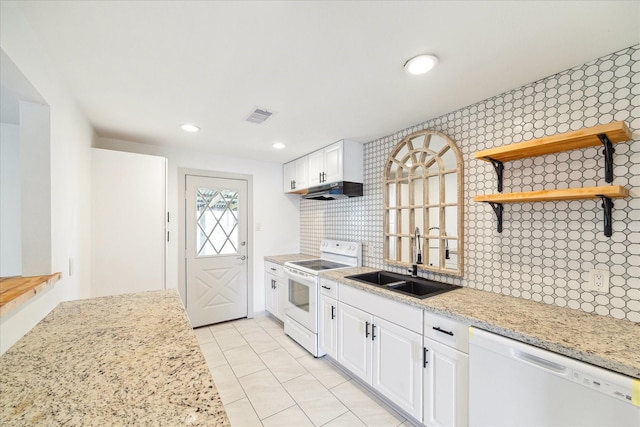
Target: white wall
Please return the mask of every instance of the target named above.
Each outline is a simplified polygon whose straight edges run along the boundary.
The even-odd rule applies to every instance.
[[[15,2],[3,0],[0,4],[0,47],[42,97],[50,108],[50,164],[51,200],[50,204],[51,218],[51,271],[63,272],[63,279],[51,289],[41,294],[19,308],[0,317],[0,352],[4,351],[33,326],[61,301],[89,296],[90,258],[90,151],[94,133],[92,127],[78,109]],[[73,260],[73,274],[69,275],[69,259]]]
[[[20,179],[20,151],[19,126],[15,124],[0,123],[0,277],[20,275],[22,270],[21,241],[21,201],[20,190],[21,186]]]
[[[168,245],[167,272],[167,287],[178,287],[178,226],[178,168],[184,168],[253,175],[253,219],[252,226],[254,239],[252,243],[253,257],[251,264],[253,270],[254,300],[253,308],[256,313],[264,311],[264,256],[299,252],[299,196],[287,196],[282,191],[282,165],[278,163],[264,162],[231,157],[219,156],[212,152],[194,151],[169,147],[164,147],[112,139],[100,138],[96,142],[96,147],[108,149],[164,156],[168,159],[168,205],[171,221],[168,229],[172,238]],[[260,231],[256,230],[260,224]]]
[[[33,102],[19,101],[20,115],[20,152],[21,200],[22,276],[32,276],[45,275],[51,273],[52,266],[51,225],[51,194],[50,131],[51,127],[49,106]]]
[[[92,152],[91,253],[91,297],[96,297],[154,290],[161,290],[165,288],[165,260],[166,188],[166,162],[164,157],[93,148]]]

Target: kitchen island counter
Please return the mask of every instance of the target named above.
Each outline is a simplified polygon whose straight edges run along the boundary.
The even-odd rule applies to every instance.
[[[640,379],[640,325],[632,322],[509,296],[464,287],[456,290],[424,299],[420,299],[395,292],[344,277],[378,270],[367,267],[360,267],[322,272],[321,276],[347,285],[436,313],[470,325],[601,367]]]
[[[229,421],[179,297],[175,289],[105,297],[61,303],[27,334],[0,357],[0,425],[205,425],[230,426]]]

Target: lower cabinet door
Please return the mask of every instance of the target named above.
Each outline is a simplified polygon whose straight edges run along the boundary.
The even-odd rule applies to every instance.
[[[339,327],[338,340],[338,362],[354,374],[370,385],[372,381],[372,352],[373,342],[371,338],[371,332],[373,321],[373,316],[346,304],[338,303],[338,323]]]
[[[468,425],[468,355],[425,337],[424,342],[427,363],[424,372],[424,424],[430,427],[442,427],[447,426],[464,427]]]
[[[335,359],[337,359],[337,337],[338,329],[337,306],[337,302],[336,300],[325,295],[320,295],[319,322],[319,346],[326,354]]]
[[[277,277],[271,274],[267,273],[265,275],[265,307],[267,311],[275,316],[278,316],[278,306],[277,289],[275,288],[277,281]]]
[[[374,326],[372,331],[373,345],[373,387],[418,420],[422,420],[423,392],[422,335],[416,333],[379,318],[374,318]]]
[[[275,315],[280,320],[284,322],[284,310],[287,297],[287,280],[279,277],[276,280],[276,287],[274,290],[275,295],[274,297],[277,302],[277,307]]]

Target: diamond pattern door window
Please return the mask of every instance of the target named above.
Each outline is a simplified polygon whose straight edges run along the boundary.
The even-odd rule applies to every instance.
[[[238,202],[238,191],[221,189],[198,188],[196,196],[197,235],[196,242],[196,253],[198,257],[208,256],[238,254]]]

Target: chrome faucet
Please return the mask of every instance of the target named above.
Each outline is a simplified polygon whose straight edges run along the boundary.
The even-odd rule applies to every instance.
[[[416,227],[414,233],[414,260],[412,267],[409,271],[410,271],[412,277],[417,277],[418,273],[418,264],[422,264],[422,257],[421,246],[420,239],[421,241],[420,231],[419,227]]]
[[[444,238],[445,237],[444,241],[445,245],[445,259],[450,259],[450,254],[448,240],[447,238],[446,240],[447,234],[444,230],[442,234]],[[439,227],[433,227],[429,228],[429,231],[434,230],[440,230]]]

